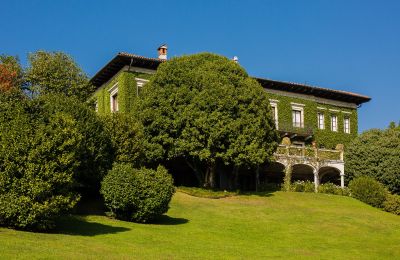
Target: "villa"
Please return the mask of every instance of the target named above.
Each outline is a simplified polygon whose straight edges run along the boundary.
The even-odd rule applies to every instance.
[[[267,182],[282,183],[286,172],[291,171],[291,180],[309,180],[314,182],[316,189],[320,183],[331,182],[344,187],[345,168],[344,155],[346,145],[358,134],[358,122],[357,109],[364,103],[370,101],[369,97],[354,93],[294,83],[254,77],[263,87],[268,94],[276,127],[282,138],[282,143],[278,148],[275,154],[275,162],[263,166],[261,179]],[[90,81],[97,89],[93,96],[95,100],[95,108],[98,113],[127,112],[131,110],[135,96],[140,95],[141,90],[160,64],[167,61],[167,46],[163,45],[158,48],[158,58],[151,58],[120,52],[102,68],[97,73]],[[250,174],[242,174],[241,179],[244,186],[251,188],[254,177]],[[220,182],[222,188],[227,185],[221,176]],[[234,61],[238,62],[235,56]]]

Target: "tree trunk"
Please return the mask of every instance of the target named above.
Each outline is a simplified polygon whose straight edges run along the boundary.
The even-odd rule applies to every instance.
[[[256,170],[256,184],[255,182],[256,186],[256,192],[258,192],[260,188],[260,169],[259,165],[257,165]]]
[[[207,165],[207,169],[205,178],[205,182],[204,187],[207,188],[216,188],[216,163],[214,162],[209,162]]]
[[[234,180],[234,185],[235,189],[239,189],[239,168],[238,166],[234,166],[233,170]]]
[[[185,158],[185,160],[187,164],[194,172],[197,179],[199,183],[199,186],[202,187],[204,186],[204,181],[205,177],[203,171],[198,167],[194,161],[192,162]]]

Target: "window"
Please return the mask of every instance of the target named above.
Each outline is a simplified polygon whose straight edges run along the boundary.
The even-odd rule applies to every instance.
[[[291,102],[292,108],[292,117],[293,127],[297,127],[302,128],[304,127],[304,104],[300,104]]]
[[[141,92],[143,87],[149,80],[144,79],[140,78],[135,78],[136,82],[136,86],[137,86],[136,92],[137,96],[139,96]]]
[[[332,115],[331,118],[331,130],[335,132],[339,131],[338,130],[337,125],[337,117],[336,115]]]
[[[302,112],[302,110],[292,110],[293,126],[296,127],[303,127]]]
[[[111,100],[112,104],[112,112],[117,112],[119,110],[118,107],[118,93],[114,94],[111,98],[112,102]]]
[[[325,128],[324,125],[325,127],[324,123],[325,125],[324,118],[324,114],[322,112],[318,112],[317,116],[318,120],[318,129],[323,129]]]
[[[277,130],[278,128],[278,114],[277,103],[275,102],[271,102],[270,105],[271,105],[272,115],[276,128]]]
[[[349,134],[350,132],[350,118],[346,117],[344,119],[344,133],[345,133]]]
[[[117,83],[109,90],[110,94],[110,106],[111,112],[117,112],[119,111],[118,94],[118,83]]]

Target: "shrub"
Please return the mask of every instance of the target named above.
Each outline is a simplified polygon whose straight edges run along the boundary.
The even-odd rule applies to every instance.
[[[383,202],[384,209],[385,211],[393,213],[397,215],[400,215],[400,196],[398,195],[396,195],[388,194],[384,203]]]
[[[330,194],[346,196],[350,196],[350,192],[348,188],[347,187],[343,187],[343,188],[332,183],[328,183],[330,182],[319,185],[318,190],[319,193]]]
[[[148,169],[144,168],[140,169],[136,169],[128,164],[115,164],[113,168],[108,173],[102,182],[101,193],[104,198],[106,207],[111,211],[112,216],[123,220],[146,223],[152,220],[166,212],[167,212],[169,203],[175,190],[172,178],[168,173],[166,169],[160,166],[155,170]]]
[[[113,114],[102,117],[103,122],[107,133],[111,140],[114,160],[114,162],[121,163],[129,163],[136,167],[143,165],[144,159],[144,141],[143,130],[141,124],[134,120],[132,116],[124,114],[117,113],[113,113]]]
[[[315,186],[313,182],[307,181],[296,181],[291,184],[291,191],[300,192],[314,192],[315,190]]]
[[[351,195],[355,198],[361,201],[370,205],[378,208],[382,208],[388,192],[383,185],[374,179],[370,177],[366,176],[362,176],[354,179],[349,183],[349,187],[351,191]]]
[[[45,230],[53,227],[55,218],[75,205],[79,198],[77,194],[71,192],[74,182],[73,175],[79,165],[77,154],[75,150],[77,144],[81,141],[82,137],[79,133],[75,120],[65,113],[56,113],[41,121],[25,110],[29,107],[26,100],[18,100],[18,102],[1,102],[0,115],[0,225],[19,229],[38,230]]]
[[[400,194],[400,127],[392,124],[392,126],[384,130],[375,129],[369,130],[356,137],[347,149],[345,154],[346,168],[346,180],[349,181],[358,176],[369,176],[377,180],[386,186],[391,193]]]
[[[112,166],[113,159],[112,154],[112,148],[110,138],[104,128],[103,123],[94,111],[86,104],[73,97],[69,97],[59,94],[53,94],[49,95],[43,95],[32,102],[31,109],[41,120],[44,120],[53,114],[61,112],[72,117],[76,124],[77,130],[83,138],[76,144],[75,149],[79,165],[74,173],[74,177],[79,191],[86,193],[98,193],[100,187],[100,183],[107,172]]]

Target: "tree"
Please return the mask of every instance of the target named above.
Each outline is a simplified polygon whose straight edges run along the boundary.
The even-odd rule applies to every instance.
[[[114,162],[119,163],[129,163],[135,167],[139,167],[143,165],[144,161],[145,148],[143,144],[145,140],[144,139],[142,125],[129,114],[113,113],[113,114],[102,117],[103,125],[104,123],[105,130],[111,140],[113,153]]]
[[[112,144],[109,136],[101,119],[96,114],[94,110],[87,103],[83,103],[75,97],[67,97],[62,94],[49,94],[43,95],[31,101],[30,109],[36,116],[45,121],[54,114],[61,113],[68,115],[75,121],[78,133],[83,137],[79,142],[75,144],[76,160],[79,165],[74,173],[74,178],[79,191],[82,193],[91,195],[99,193],[100,183],[107,172],[111,168],[113,160]]]
[[[8,93],[18,91],[22,87],[23,75],[23,70],[20,64],[18,57],[11,56],[5,55],[0,55],[0,91],[4,93]]]
[[[269,106],[269,101],[262,87],[254,79],[250,78],[243,68],[236,63],[222,56],[206,53],[176,58],[160,65],[155,75],[146,86],[143,93],[135,103],[135,113],[142,122],[148,143],[153,145],[152,154],[154,160],[168,160],[182,156],[195,172],[200,183],[207,187],[216,187],[216,171],[218,162],[227,165],[254,167],[266,162],[270,159],[278,143],[278,136],[275,130]]]
[[[21,99],[17,102],[5,95],[0,93],[0,212],[0,225],[22,229],[34,229],[45,230],[53,227],[55,218],[75,205],[80,197],[72,191],[75,182],[73,177],[79,164],[76,148],[82,139],[75,121],[72,117],[65,113],[57,112],[44,119],[33,113],[30,107],[30,101]]]
[[[93,92],[94,88],[89,82],[88,77],[69,55],[61,52],[51,52],[39,51],[28,55],[29,65],[26,71],[26,79],[28,84],[28,88],[31,92],[33,96],[37,95],[53,93],[61,93],[67,96],[74,96],[82,101],[86,101],[90,94]]]
[[[358,176],[369,176],[384,184],[391,192],[400,194],[400,127],[392,123],[390,128],[383,130],[375,129],[369,130],[363,133],[350,144],[345,154],[347,182]]]

